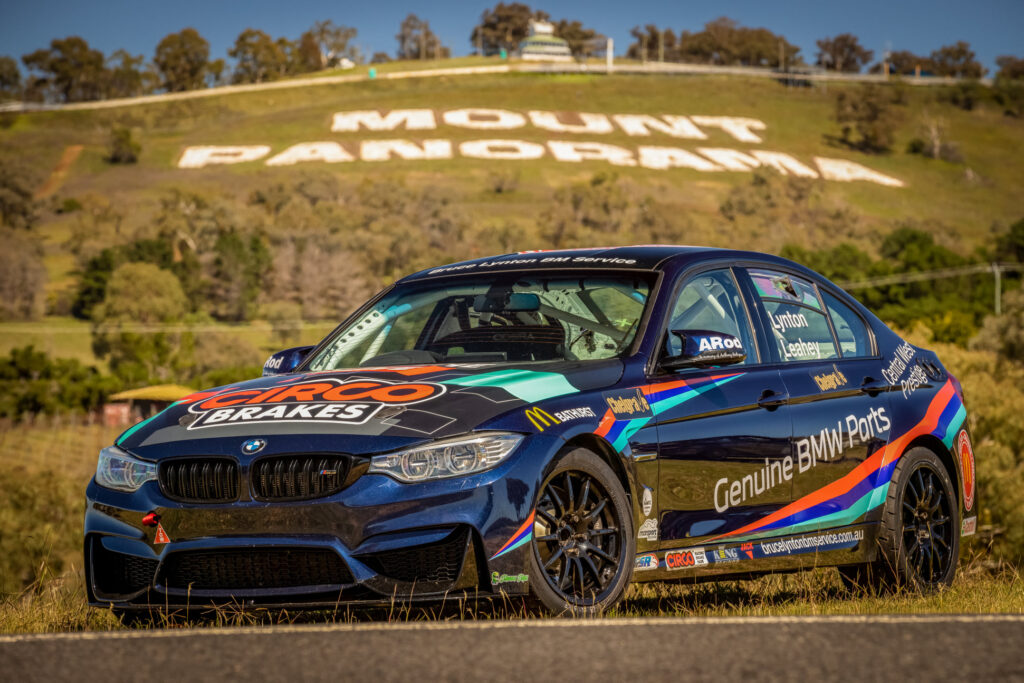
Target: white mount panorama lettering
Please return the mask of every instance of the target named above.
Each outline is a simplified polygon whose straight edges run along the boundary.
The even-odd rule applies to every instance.
[[[427,109],[360,110],[334,113],[331,119],[330,131],[337,134],[406,131],[434,131],[443,126],[455,129],[486,131],[494,137],[477,140],[452,140],[443,138],[336,140],[296,143],[271,156],[271,147],[263,144],[187,146],[178,161],[177,168],[188,169],[262,161],[269,166],[287,166],[309,162],[336,163],[406,160],[446,160],[457,156],[498,161],[535,160],[547,157],[562,163],[603,162],[613,165],[660,170],[683,168],[703,173],[716,172],[750,172],[757,168],[772,168],[780,174],[842,182],[865,181],[892,187],[904,187],[904,182],[849,160],[815,157],[810,165],[780,151],[706,146],[689,149],[671,146],[641,145],[634,149],[590,140],[553,140],[535,141],[499,138],[494,132],[526,129],[561,135],[607,135],[617,133],[648,139],[657,135],[679,140],[706,141],[726,137],[737,143],[760,144],[763,138],[754,131],[766,131],[767,125],[761,120],[745,117],[694,115],[607,114],[582,112],[516,111],[488,108],[467,108],[439,111]]]

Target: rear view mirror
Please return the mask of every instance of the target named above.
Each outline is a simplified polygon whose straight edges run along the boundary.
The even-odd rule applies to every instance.
[[[661,367],[667,370],[675,370],[692,367],[705,367],[729,365],[743,362],[746,358],[746,353],[740,340],[732,335],[705,330],[672,330],[672,334],[676,335],[682,343],[682,352],[678,355],[665,358],[660,363]]]
[[[540,300],[538,295],[533,293],[505,293],[504,295],[492,296],[479,295],[474,298],[473,309],[480,313],[513,312],[531,312],[538,311],[540,307]]]
[[[290,373],[299,366],[313,348],[313,346],[305,346],[301,347],[296,347],[277,352],[270,356],[263,366],[262,376],[270,376]]]

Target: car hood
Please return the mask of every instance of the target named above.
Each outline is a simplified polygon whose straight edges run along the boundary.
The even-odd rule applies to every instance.
[[[240,455],[243,442],[254,437],[262,440],[260,454],[284,453],[341,452],[359,455],[391,450],[480,429],[516,408],[548,399],[611,386],[622,376],[623,364],[618,360],[520,364],[417,365],[276,375],[194,393],[126,431],[117,441],[117,445],[143,458],[156,460],[178,455]]]

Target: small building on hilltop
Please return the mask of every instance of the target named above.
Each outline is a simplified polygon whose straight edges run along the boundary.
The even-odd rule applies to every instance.
[[[520,45],[520,55],[523,60],[540,61],[569,62],[573,59],[569,45],[567,41],[554,35],[554,25],[549,22],[541,21],[531,21],[530,34]]]
[[[184,386],[166,384],[144,387],[121,392],[110,396],[107,403],[104,407],[104,423],[110,426],[116,426],[134,423],[154,415],[175,402],[196,391]]]

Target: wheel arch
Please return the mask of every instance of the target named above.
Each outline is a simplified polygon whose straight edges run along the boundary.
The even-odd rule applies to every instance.
[[[946,470],[952,484],[953,492],[958,506],[962,506],[960,476],[952,453],[938,437],[930,434],[918,436],[904,448],[903,454],[916,447],[923,447],[934,453],[942,463]]]
[[[630,503],[634,501],[632,476],[625,462],[625,458],[614,449],[608,441],[593,433],[582,433],[574,436],[566,441],[565,449],[584,448],[593,452],[608,464],[619,480]]]

